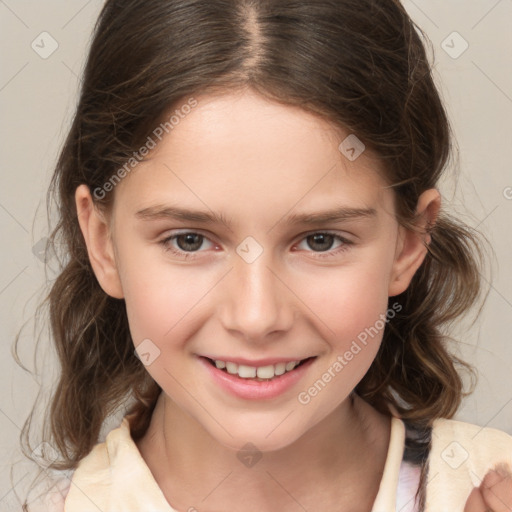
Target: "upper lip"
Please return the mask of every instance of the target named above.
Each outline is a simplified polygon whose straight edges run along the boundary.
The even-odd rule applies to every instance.
[[[301,361],[315,356],[298,357],[292,358],[294,357],[266,358],[256,360],[252,360],[244,358],[240,358],[231,356],[201,356],[215,361],[217,360],[226,362],[230,362],[235,363],[239,365],[243,365],[253,367],[260,367],[278,364],[279,363],[286,363],[294,361]]]

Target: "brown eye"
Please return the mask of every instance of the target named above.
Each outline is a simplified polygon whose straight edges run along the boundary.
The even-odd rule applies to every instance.
[[[198,250],[202,246],[204,238],[202,235],[195,233],[186,233],[175,236],[176,244],[181,250],[186,251],[192,252]]]
[[[338,234],[329,232],[315,232],[310,234],[305,234],[300,243],[295,246],[293,250],[299,250],[308,253],[316,258],[338,257],[343,252],[355,244],[351,241]]]
[[[314,251],[318,252],[322,252],[331,249],[334,243],[334,239],[335,239],[334,235],[326,233],[317,233],[312,235],[311,235],[306,238],[308,247]]]
[[[219,249],[218,245],[211,241],[207,236],[197,232],[189,231],[183,231],[172,234],[158,243],[163,246],[165,252],[173,257],[184,259],[190,259],[199,258],[208,254],[210,254],[212,249],[216,251]]]

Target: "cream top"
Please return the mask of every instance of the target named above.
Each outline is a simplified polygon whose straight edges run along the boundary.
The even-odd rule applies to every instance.
[[[29,512],[178,512],[170,506],[130,435],[129,424],[125,418],[121,425],[109,433],[104,443],[98,444],[81,462],[72,475],[72,481],[64,477],[51,492],[45,494],[45,499],[37,503],[29,503]],[[453,420],[437,419],[433,424],[431,449],[428,460],[429,466],[425,512],[462,512],[467,499],[473,487],[477,487],[487,472],[498,464],[507,464],[512,468],[512,436],[502,431]],[[403,460],[405,444],[405,424],[398,417],[392,417],[390,441],[382,478],[372,512],[417,512],[414,496],[418,488],[419,468]],[[190,508],[186,512],[195,511],[192,503]]]
[[[113,512],[178,512],[170,506],[131,437],[128,420],[124,418],[121,425],[108,434],[104,443],[99,444],[82,460],[72,476],[72,481],[57,487],[45,496],[45,504],[28,509],[32,512]],[[392,416],[389,447],[382,478],[372,512],[396,512],[398,482],[408,483],[407,488],[401,488],[401,499],[409,501],[410,494],[414,495],[417,488],[416,474],[408,464],[402,462],[405,439],[405,426],[401,419]],[[415,509],[409,508],[411,512]]]

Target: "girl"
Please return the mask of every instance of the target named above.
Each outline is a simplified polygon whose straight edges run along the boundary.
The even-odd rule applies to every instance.
[[[86,66],[79,105],[52,182],[59,199],[60,219],[52,238],[63,242],[68,258],[49,295],[50,319],[62,373],[48,415],[49,444],[57,455],[50,467],[69,471],[41,500],[26,499],[25,510],[87,511],[243,511],[348,510],[355,512],[512,510],[512,438],[503,432],[451,420],[464,395],[457,366],[470,367],[447,352],[443,329],[473,306],[480,293],[478,237],[475,233],[443,212],[437,185],[450,152],[449,127],[418,32],[400,4],[393,0],[319,0],[314,2],[234,0],[107,0],[98,22]],[[125,410],[123,422],[98,444],[106,419]]]

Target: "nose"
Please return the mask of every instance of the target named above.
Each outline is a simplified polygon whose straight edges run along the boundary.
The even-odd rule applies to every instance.
[[[250,342],[264,342],[290,330],[294,320],[293,295],[283,282],[277,269],[272,268],[272,262],[263,254],[255,261],[248,263],[241,258],[235,258],[234,267],[227,277],[228,281],[224,290],[220,309],[221,321],[225,329],[238,336]]]

